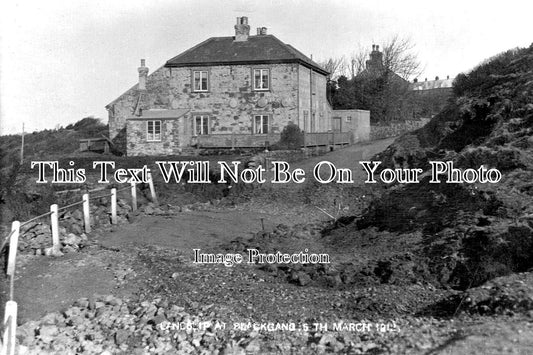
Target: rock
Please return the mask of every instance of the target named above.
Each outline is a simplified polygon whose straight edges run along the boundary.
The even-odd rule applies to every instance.
[[[89,299],[87,298],[79,298],[74,304],[74,306],[77,306],[83,309],[85,309],[89,307]]]
[[[62,250],[63,253],[74,253],[78,252],[78,248],[70,245],[67,245],[63,247]]]
[[[261,349],[260,348],[260,344],[259,340],[255,339],[254,339],[247,345],[245,349],[247,353],[248,352],[255,353],[259,353]]]
[[[57,250],[52,247],[49,247],[45,249],[45,255],[48,256],[59,257],[65,255],[59,250]]]
[[[296,272],[293,271],[291,275],[291,279],[296,282],[301,286],[305,286],[309,284],[312,281],[310,276],[304,272],[300,271]]]
[[[149,205],[147,205],[146,207],[145,205],[144,211],[146,214],[151,215],[155,213],[154,208]]]
[[[18,340],[20,344],[29,345],[32,343],[35,337],[38,324],[38,322],[34,321],[29,321],[18,327],[17,328],[16,333],[16,337]]]
[[[71,214],[72,217],[76,219],[81,221],[82,219],[83,221],[83,212],[82,214],[81,210],[74,210]]]
[[[41,324],[46,325],[55,325],[59,323],[62,319],[61,315],[57,313],[53,312],[55,313],[49,313],[44,316],[41,320]]]
[[[75,234],[78,235],[82,234],[83,232],[83,230],[79,223],[72,223],[70,226],[71,231]]]
[[[54,325],[43,325],[39,330],[39,336],[42,341],[47,344],[53,341],[55,337],[59,332],[58,327]]]
[[[81,313],[81,309],[78,307],[74,307],[76,306],[68,308],[66,311],[63,312],[63,313],[65,317],[72,317],[79,316]]]
[[[130,332],[124,329],[120,329],[116,331],[114,335],[114,339],[116,344],[119,345],[126,343],[130,335]]]

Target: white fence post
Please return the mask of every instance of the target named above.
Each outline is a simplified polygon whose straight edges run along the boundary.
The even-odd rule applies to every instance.
[[[87,194],[83,194],[83,205],[84,225],[86,234],[91,232],[90,219],[90,212],[89,199],[89,195]]]
[[[137,210],[137,202],[136,189],[135,182],[133,181],[131,181],[131,194],[132,202],[131,200],[132,206],[132,210],[135,211]]]
[[[20,221],[12,221],[12,234],[10,238],[9,253],[8,258],[7,275],[14,275],[15,269],[16,258],[18,246],[18,242],[20,227]]]
[[[51,218],[51,228],[52,236],[53,250],[56,252],[60,251],[59,233],[58,224],[58,204],[54,204],[50,206],[51,213],[52,211]]]
[[[17,313],[17,303],[11,300],[6,302],[5,312],[4,319],[4,323],[5,327],[3,337],[3,342],[1,351],[0,355],[14,355],[16,346],[16,335]]]
[[[157,198],[153,181],[151,173],[148,173],[149,182],[149,186],[151,195],[152,202],[156,204],[158,204],[158,202]]]
[[[117,224],[117,192],[116,188],[112,188],[111,191],[111,223],[113,224]]]

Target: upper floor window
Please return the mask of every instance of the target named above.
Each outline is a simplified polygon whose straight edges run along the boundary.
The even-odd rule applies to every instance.
[[[209,116],[205,115],[196,115],[198,116],[194,116],[194,135],[206,135],[210,133],[209,124]]]
[[[269,77],[269,69],[255,69],[253,70],[254,76],[254,90],[269,90],[269,84],[270,86]]]
[[[147,141],[161,141],[161,121],[157,120],[153,121],[147,121]]]
[[[208,91],[209,85],[208,80],[208,71],[193,71],[193,91],[198,92],[204,92]]]
[[[269,115],[255,115],[254,118],[254,125],[253,130],[254,134],[268,134],[269,132]]]

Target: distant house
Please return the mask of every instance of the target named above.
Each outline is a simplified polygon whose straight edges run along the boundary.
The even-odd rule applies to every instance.
[[[338,143],[369,139],[369,112],[360,110],[333,111],[326,98],[326,77],[328,73],[316,63],[293,47],[268,34],[266,28],[259,27],[256,35],[251,35],[247,17],[238,17],[234,37],[212,37],[167,61],[164,65],[149,75],[143,59],[139,68],[139,83],[108,104],[110,138],[129,155],[179,154],[194,148],[217,148],[262,147],[277,142],[284,127],[289,124],[295,124],[306,133],[306,145],[317,144],[329,144],[332,136]]]
[[[388,71],[388,80],[394,84],[396,90],[408,92],[403,101],[396,103],[403,108],[401,111],[404,119],[419,118],[430,118],[441,111],[445,105],[452,92],[453,78],[440,79],[436,76],[434,80],[419,81],[416,79],[411,83],[395,73]],[[385,73],[386,68],[383,62],[383,54],[379,49],[379,45],[372,45],[372,50],[370,53],[370,57],[366,62],[365,69],[358,74],[355,79],[371,80],[383,77]]]
[[[452,94],[453,78],[448,77],[445,79],[441,79],[438,76],[433,80],[418,81],[416,78],[409,86],[413,93],[413,118],[431,118],[442,110],[451,96]]]

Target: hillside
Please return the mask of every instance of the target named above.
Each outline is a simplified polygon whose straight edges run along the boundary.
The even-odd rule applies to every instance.
[[[413,245],[410,251],[419,262],[416,274],[443,286],[465,289],[479,285],[495,277],[530,270],[533,266],[533,142],[533,45],[528,48],[509,50],[485,61],[469,73],[459,75],[455,80],[452,98],[443,112],[436,116],[423,128],[400,137],[386,150],[372,159],[384,162],[380,168],[422,168],[424,172],[430,170],[429,161],[451,161],[456,169],[497,168],[502,174],[502,180],[496,183],[429,183],[431,176],[423,175],[419,184],[397,184],[389,187],[381,198],[374,200],[362,218],[335,234],[377,228],[383,235],[394,233],[400,238],[417,233],[422,236],[420,243]],[[402,256],[393,261],[394,273],[401,273]]]
[[[50,130],[46,130],[25,134],[24,139],[24,160],[40,159],[71,155],[79,151],[79,139],[88,138],[100,137],[108,134],[108,130],[107,125],[101,123],[99,119],[87,117],[77,122],[58,129]],[[21,139],[21,134],[16,135],[8,135],[0,136],[0,167],[4,168],[9,167],[15,162],[20,161]]]

